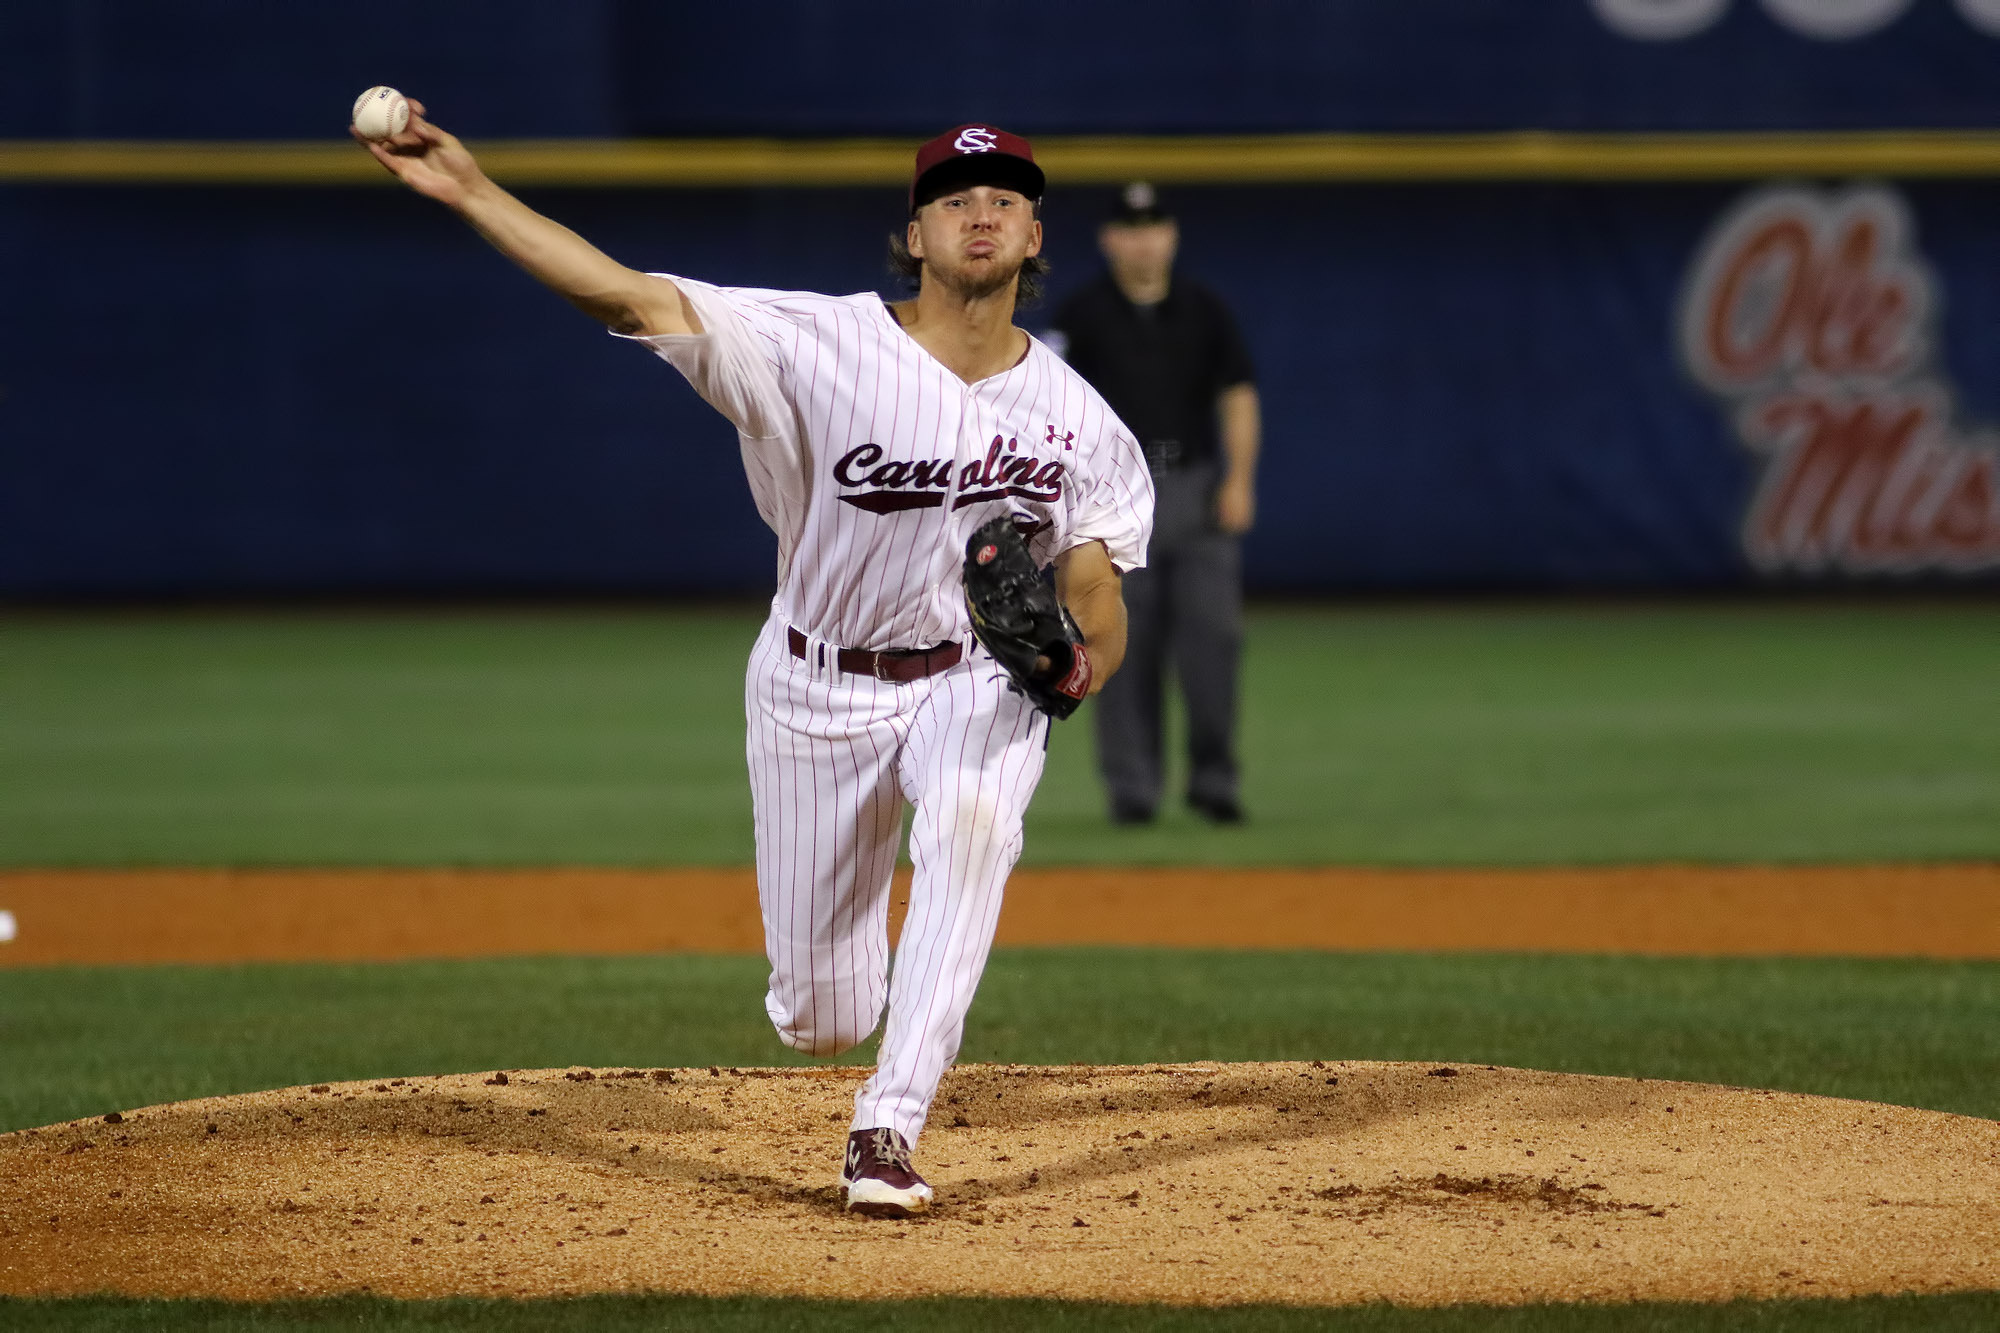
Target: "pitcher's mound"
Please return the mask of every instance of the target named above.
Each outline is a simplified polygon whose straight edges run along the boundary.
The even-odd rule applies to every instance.
[[[950,1074],[916,1158],[940,1196],[931,1216],[899,1224],[844,1215],[833,1182],[859,1072],[835,1070],[530,1071],[335,1085],[184,1103],[0,1136],[0,1293],[51,1294],[101,1291],[252,1298],[362,1290],[401,1296],[570,1294],[631,1289],[875,1298],[969,1293],[1164,1302],[1416,1303],[1725,1298],[2000,1288],[2000,1123],[1867,1103],[1707,1086],[1458,1066],[1311,1063],[1116,1067],[967,1067]]]

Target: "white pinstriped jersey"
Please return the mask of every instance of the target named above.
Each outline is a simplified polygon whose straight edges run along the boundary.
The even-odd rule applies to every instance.
[[[979,524],[1011,511],[1039,564],[1090,540],[1102,541],[1118,568],[1143,566],[1154,504],[1150,475],[1136,440],[1089,385],[1047,347],[1031,338],[1025,358],[1005,371],[968,386],[910,337],[875,293],[840,296],[714,286],[660,274],[675,282],[700,317],[704,334],[641,337],[736,427],[756,507],[779,538],[777,609],[800,631],[835,645],[872,650],[916,647],[969,638],[960,571],[966,539]]]

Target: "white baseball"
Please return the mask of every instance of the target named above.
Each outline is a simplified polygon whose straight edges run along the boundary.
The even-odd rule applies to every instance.
[[[355,100],[351,122],[363,136],[371,140],[383,140],[403,131],[408,124],[410,112],[408,102],[400,92],[387,86],[375,86],[366,91]]]
[[[11,911],[0,910],[0,943],[12,941],[16,937],[17,929],[15,917]]]

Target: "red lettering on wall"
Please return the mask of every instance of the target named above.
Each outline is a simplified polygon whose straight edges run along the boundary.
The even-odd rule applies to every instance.
[[[1991,441],[1968,439],[1952,425],[1949,390],[1930,365],[1931,281],[1915,252],[1907,211],[1892,191],[1871,187],[1832,194],[1782,187],[1756,193],[1718,224],[1692,269],[1681,323],[1682,351],[1695,378],[1731,405],[1740,440],[1768,461],[1742,530],[1747,555],[1763,569],[1808,572],[1960,571],[2000,564],[2000,454]]]

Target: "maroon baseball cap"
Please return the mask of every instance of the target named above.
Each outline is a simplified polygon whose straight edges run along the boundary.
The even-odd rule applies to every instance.
[[[970,185],[983,184],[1017,190],[1031,199],[1040,200],[1045,190],[1045,174],[1035,163],[1029,141],[991,126],[973,123],[954,128],[921,145],[917,152],[910,196],[911,213],[942,194]]]

